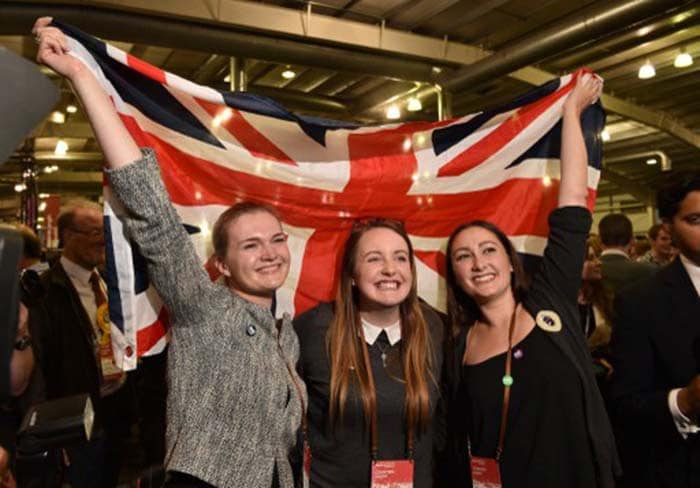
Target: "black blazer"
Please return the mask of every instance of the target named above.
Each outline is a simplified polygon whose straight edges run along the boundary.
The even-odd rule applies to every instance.
[[[47,400],[80,393],[89,393],[96,411],[100,409],[100,381],[99,372],[93,350],[94,335],[91,322],[84,309],[77,293],[60,262],[56,262],[49,270],[42,274],[41,279],[45,294],[42,301],[29,309],[29,321],[34,341],[38,364],[44,377]]]
[[[674,263],[658,271],[656,275],[628,287],[616,297],[615,304],[617,317],[613,329],[611,348],[614,370],[611,394],[620,429],[621,452],[627,487],[700,487],[700,435],[692,435],[686,440],[679,434],[668,407],[668,393],[672,389],[686,386],[693,377],[700,372],[692,349],[700,340],[700,299],[681,261],[677,259]]]

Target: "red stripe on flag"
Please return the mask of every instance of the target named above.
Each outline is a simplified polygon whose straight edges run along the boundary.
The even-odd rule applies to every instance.
[[[166,85],[166,72],[142,60],[127,53],[127,62],[128,66],[148,77],[165,85]]]
[[[261,159],[270,160],[292,165],[296,165],[296,162],[285,153],[259,131],[249,122],[243,116],[240,111],[228,107],[224,105],[212,103],[207,101],[195,98],[195,100],[200,105],[213,117],[223,117],[227,110],[230,115],[226,118],[220,119],[220,127],[225,128],[243,147],[253,155]]]
[[[444,277],[446,272],[446,259],[445,254],[441,251],[428,251],[414,250],[415,257],[441,276]]]
[[[572,77],[572,81],[563,87],[547,96],[532,103],[524,106],[512,115],[496,129],[461,153],[439,169],[438,176],[458,176],[477,166],[510,143],[520,133],[532,123],[559,99],[567,95],[574,85],[576,79]]]
[[[140,357],[147,352],[161,340],[165,336],[167,329],[165,324],[169,323],[168,313],[165,307],[162,307],[157,320],[153,323],[137,330],[137,351],[138,357]]]

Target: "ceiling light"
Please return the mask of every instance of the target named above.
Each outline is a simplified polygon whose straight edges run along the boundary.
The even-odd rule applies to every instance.
[[[15,192],[21,193],[22,192],[26,189],[26,185],[23,183],[18,183],[14,185],[14,188]]]
[[[683,49],[676,57],[674,61],[674,67],[679,68],[684,68],[693,65],[693,60],[692,56]]]
[[[47,206],[47,202],[44,201],[40,203],[38,207],[39,212],[43,212],[46,210]]]
[[[65,156],[67,152],[68,148],[68,145],[66,141],[62,140],[58,140],[58,141],[55,147],[54,153],[57,155],[61,156]]]
[[[44,173],[49,174],[53,172],[52,166],[44,166],[43,171]]]
[[[76,113],[77,111],[78,110],[76,106],[71,104],[66,107],[66,112],[72,114]]]
[[[55,111],[50,114],[50,121],[57,124],[63,124],[65,121],[65,114],[59,111]]]
[[[658,161],[654,158],[649,158],[651,159],[647,159],[646,162],[647,165],[656,165]]]
[[[47,193],[39,193],[38,197],[41,199],[45,199],[49,197],[51,195]]]
[[[288,68],[284,70],[281,75],[284,79],[290,80],[294,78],[295,78],[296,74],[292,69]]]
[[[654,67],[648,59],[640,68],[637,76],[641,79],[648,79],[653,77],[657,74]]]
[[[407,109],[408,111],[413,112],[414,112],[422,110],[422,105],[421,101],[417,98],[413,97],[408,100]]]
[[[606,142],[610,140],[611,138],[611,136],[607,129],[604,129],[601,133],[601,137],[602,141]]]
[[[230,75],[226,75],[224,79],[224,82],[229,83],[231,80],[231,75],[229,74]]]
[[[393,104],[386,109],[386,118],[390,120],[395,120],[400,118],[401,117],[401,113],[400,109],[397,105]]]

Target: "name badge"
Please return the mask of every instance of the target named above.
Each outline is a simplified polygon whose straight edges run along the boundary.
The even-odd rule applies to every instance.
[[[303,450],[303,457],[302,476],[303,488],[310,488],[310,483],[311,465],[312,457],[311,450],[307,442],[305,440]]]
[[[376,461],[372,463],[371,481],[371,488],[413,488],[413,477],[414,465],[412,460],[383,460],[381,461]]]
[[[472,456],[471,459],[471,466],[472,484],[473,488],[501,488],[502,484],[501,483],[500,472],[498,462],[493,458],[476,457]]]

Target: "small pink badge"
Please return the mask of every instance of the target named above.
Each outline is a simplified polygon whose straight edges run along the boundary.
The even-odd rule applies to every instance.
[[[473,488],[501,488],[500,472],[498,462],[492,458],[477,457],[471,456],[471,469]]]
[[[412,460],[383,460],[374,462],[372,464],[371,488],[413,488],[413,474],[414,466]]]

